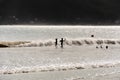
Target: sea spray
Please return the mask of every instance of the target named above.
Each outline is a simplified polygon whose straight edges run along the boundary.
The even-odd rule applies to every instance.
[[[87,39],[67,39],[64,41],[64,45],[72,46],[73,45],[79,46],[86,45],[92,45],[96,44],[99,45],[104,44],[111,45],[120,44],[120,40],[116,39],[95,39],[89,38]],[[0,44],[5,45],[11,47],[37,47],[50,46],[54,46],[55,44],[54,40],[47,40],[49,41],[45,40],[47,41],[21,41],[7,42],[0,42]],[[60,44],[61,43],[57,44],[60,45]]]

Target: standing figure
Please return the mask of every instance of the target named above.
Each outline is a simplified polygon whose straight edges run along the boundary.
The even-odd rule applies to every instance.
[[[108,46],[106,46],[106,49],[108,49]]]
[[[55,42],[55,47],[57,48],[58,43],[58,39],[56,37]]]
[[[62,37],[60,41],[61,43],[61,48],[63,48],[63,43],[64,41]]]

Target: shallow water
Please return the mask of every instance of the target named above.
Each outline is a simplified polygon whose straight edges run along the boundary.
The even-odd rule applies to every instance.
[[[104,80],[102,79],[107,80],[107,79],[114,80],[118,80],[120,79],[119,74],[120,76],[120,53],[119,55],[120,50],[120,46],[119,44],[103,44],[99,45],[97,44],[89,45],[85,44],[80,46],[73,45],[69,46],[65,44],[63,50],[58,44],[58,48],[54,47],[54,45],[48,46],[38,47],[40,46],[34,47],[16,47],[4,48],[0,48],[0,80],[51,80]],[[105,28],[103,27],[99,28],[93,27],[78,27],[80,26],[74,27],[63,27],[59,28],[53,27],[45,27],[39,26],[35,27],[31,26],[30,27],[26,26],[25,27],[21,26],[1,26],[0,29],[0,41],[31,41],[37,43],[40,41],[44,42],[52,40],[53,42],[56,37],[60,38],[62,37],[67,39],[68,40],[75,40],[88,39],[90,38],[92,40],[103,39],[115,40],[119,39],[120,28],[118,27],[114,28],[112,27],[114,26]],[[91,36],[93,34],[96,36],[92,39]],[[108,49],[106,49],[106,45],[108,46]]]
[[[81,38],[89,38],[92,36],[90,35],[95,35],[95,38],[109,39],[113,38],[111,39],[116,39],[120,38],[120,30],[119,32],[120,28],[119,26],[116,26],[114,29],[114,26],[106,26],[108,27],[102,26],[95,26],[97,27],[93,26],[30,26],[24,25],[26,26],[0,26],[0,41],[29,41],[33,40],[31,41],[44,40],[52,40],[50,39],[54,40],[56,38],[60,38],[58,39],[62,38],[60,37],[73,39],[78,38],[76,39]]]
[[[119,80],[120,70],[120,57],[119,53],[120,49],[119,48],[120,46],[115,46],[110,45],[108,50],[104,48],[102,49],[96,49],[94,44],[94,46],[65,46],[64,49],[52,47],[44,47],[18,48],[10,48],[0,49],[0,58],[1,56],[0,64],[1,68],[0,69],[0,79],[3,80],[39,80],[37,79],[44,80],[50,80],[48,79],[55,80],[98,80],[102,80],[102,79],[106,80],[110,78],[112,78],[109,80],[115,80],[113,79]],[[116,79],[116,75],[118,79]],[[7,73],[8,71],[8,75]]]
[[[46,72],[41,72],[22,74],[5,75],[2,75],[0,78],[2,80],[39,80],[37,79],[42,80],[119,80],[120,78],[120,72],[117,70],[120,70],[120,68],[102,68],[98,69],[90,69],[78,70],[62,71]]]

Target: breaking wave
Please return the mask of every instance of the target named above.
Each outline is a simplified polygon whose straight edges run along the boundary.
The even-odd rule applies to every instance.
[[[98,44],[96,45],[109,44],[107,45],[112,44],[110,45],[120,44],[120,40],[116,39],[94,39],[91,38],[87,39],[67,39],[64,41],[64,45],[69,45],[70,46],[74,45],[78,46],[85,45],[91,45]],[[47,46],[51,46],[55,45],[55,44],[54,40],[49,40],[47,41],[21,41],[7,42],[0,42],[0,44],[1,48],[4,44],[4,46],[13,47],[38,47]],[[61,45],[60,44],[58,41],[59,44],[57,45]]]
[[[61,71],[72,70],[87,69],[94,68],[92,69],[97,68],[106,68],[115,67],[115,66],[120,64],[120,61],[116,61],[112,62],[114,61],[110,61],[104,62],[106,61],[100,61],[102,62],[98,62],[84,63],[75,63],[61,64],[54,64],[41,66],[37,65],[38,66],[33,66],[29,67],[31,66],[27,67],[22,66],[20,67],[14,67],[13,69],[9,69],[7,66],[3,66],[3,69],[0,70],[0,74],[9,74],[24,73],[38,72],[42,72],[55,71]]]

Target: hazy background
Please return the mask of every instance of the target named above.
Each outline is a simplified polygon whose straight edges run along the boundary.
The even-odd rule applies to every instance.
[[[0,0],[0,24],[71,24],[75,25],[78,24],[109,24],[120,24],[120,0]]]

